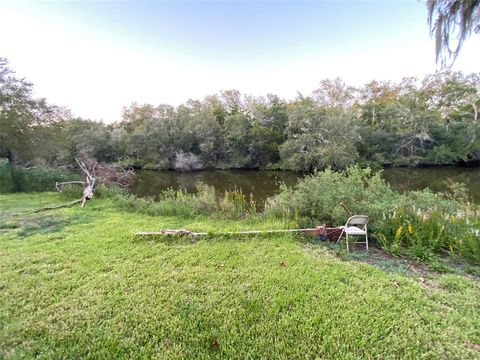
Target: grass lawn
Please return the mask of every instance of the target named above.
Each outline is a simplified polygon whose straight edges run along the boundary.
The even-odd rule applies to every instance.
[[[315,358],[358,359],[379,358],[480,359],[480,285],[478,281],[458,275],[406,276],[357,261],[340,259],[330,250],[292,235],[260,236],[241,239],[214,237],[193,242],[189,241],[139,240],[132,235],[137,231],[179,227],[197,231],[281,228],[290,226],[274,220],[211,220],[204,218],[153,217],[120,211],[107,200],[94,199],[83,209],[76,207],[33,214],[28,209],[63,202],[56,193],[1,195],[0,244],[0,358],[166,358],[310,359]]]

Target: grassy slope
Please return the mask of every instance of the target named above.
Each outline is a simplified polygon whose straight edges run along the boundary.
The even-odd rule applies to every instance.
[[[242,221],[209,221],[205,219],[158,218],[116,211],[106,200],[93,200],[85,209],[71,208],[37,214],[18,214],[30,208],[62,201],[53,194],[0,196],[2,210],[0,252],[0,357],[80,358],[150,357],[163,358],[368,358],[480,358],[480,353],[474,346],[480,343],[480,288],[478,283],[456,275],[437,276],[426,284],[418,279],[385,272],[370,265],[340,260],[324,248],[303,242],[291,236],[259,237],[241,240],[213,238],[195,243],[136,240],[132,235],[135,231],[183,227],[193,230],[215,230],[280,227],[282,223]]]

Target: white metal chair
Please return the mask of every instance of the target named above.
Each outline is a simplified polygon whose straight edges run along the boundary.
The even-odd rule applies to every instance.
[[[345,225],[341,227],[342,231],[337,241],[337,244],[345,233],[346,237],[346,244],[347,252],[349,249],[349,235],[354,236],[365,236],[365,242],[358,242],[366,244],[366,248],[368,251],[368,242],[367,225],[369,220],[368,216],[364,215],[352,215],[347,221]]]

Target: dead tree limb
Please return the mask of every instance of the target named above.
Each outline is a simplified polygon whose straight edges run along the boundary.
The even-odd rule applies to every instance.
[[[78,184],[85,185],[85,182],[81,181],[70,181],[68,182],[56,182],[55,184],[55,188],[58,192],[62,192],[63,190],[63,186],[69,184]],[[60,186],[61,188],[58,187]]]
[[[61,205],[51,208],[59,208],[63,207],[70,206],[77,203],[81,203],[81,207],[85,207],[85,202],[93,197],[94,191],[93,193],[94,188],[95,180],[94,176],[92,175],[96,167],[96,164],[93,165],[90,171],[87,167],[84,162],[75,158],[76,162],[82,171],[85,175],[87,181],[80,181],[58,182],[55,183],[55,187],[58,192],[60,192],[63,190],[63,186],[67,184],[81,184],[85,186],[83,192],[82,197],[78,200],[75,201],[68,204]]]
[[[263,234],[286,233],[314,233],[320,230],[317,228],[307,228],[305,229],[291,229],[269,230],[250,230],[246,231],[226,232],[215,233],[199,232],[193,232],[188,230],[182,229],[163,229],[159,231],[143,232],[138,232],[134,235],[139,236],[150,236],[163,235],[167,236],[172,235],[193,236],[218,235],[246,235]]]
[[[57,182],[55,184],[55,188],[58,192],[62,192],[64,185],[69,184],[81,184],[85,186],[83,193],[81,198],[65,204],[56,205],[45,207],[38,209],[34,210],[33,213],[37,213],[43,211],[58,209],[62,208],[69,207],[76,204],[81,203],[81,207],[84,207],[86,201],[93,197],[93,190],[95,182],[95,179],[92,174],[96,167],[96,164],[92,166],[91,172],[89,171],[86,165],[81,161],[75,159],[81,170],[85,173],[86,181],[79,181]]]
[[[84,189],[83,194],[81,200],[81,207],[84,207],[86,201],[91,199],[93,196],[93,190],[95,182],[95,179],[91,173],[87,168],[83,162],[78,160],[79,159],[75,159],[81,170],[85,173],[86,179],[86,186]],[[92,171],[92,173],[95,169],[96,165],[94,165]]]
[[[69,203],[51,206],[45,207],[38,209],[34,210],[33,213],[36,213],[44,211],[52,210],[69,207],[79,203],[83,200],[82,199],[78,199]]]
[[[348,208],[347,208],[343,202],[340,202],[340,204],[346,212],[347,213],[349,217],[353,216],[353,213],[350,212]]]

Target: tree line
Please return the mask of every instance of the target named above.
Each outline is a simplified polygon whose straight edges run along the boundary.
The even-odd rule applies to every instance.
[[[0,156],[8,158],[12,164],[69,164],[77,157],[86,157],[102,162],[153,169],[171,169],[186,170],[207,168],[282,169],[305,171],[330,167],[342,170],[354,162],[373,166],[471,163],[480,161],[480,73],[464,74],[457,72],[446,72],[429,75],[422,79],[406,78],[399,82],[383,81],[372,81],[361,87],[351,87],[339,78],[322,80],[317,89],[307,96],[300,94],[293,100],[286,100],[272,94],[262,97],[246,96],[235,90],[226,90],[199,100],[190,100],[176,107],[166,104],[155,105],[134,103],[124,108],[120,119],[111,124],[71,116],[69,110],[48,103],[45,99],[37,99],[32,95],[33,84],[17,77],[5,59],[0,59]]]

